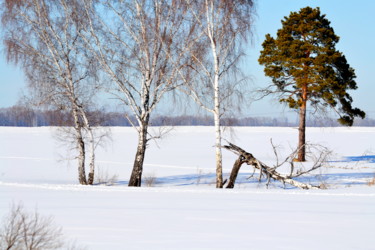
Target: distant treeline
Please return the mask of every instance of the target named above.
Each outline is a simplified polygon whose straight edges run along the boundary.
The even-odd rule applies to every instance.
[[[7,108],[0,108],[0,126],[30,127],[51,126],[72,126],[73,122],[70,115],[67,111],[59,110],[38,110],[22,106],[14,106]],[[152,117],[151,122],[151,126],[212,126],[214,123],[213,118],[209,116],[199,115],[159,116]],[[292,121],[285,117],[274,118],[268,117],[247,117],[243,118],[223,118],[222,121],[223,126],[270,126],[291,127],[298,126],[298,120]],[[90,111],[89,115],[92,119],[94,126],[132,126],[131,123],[136,124],[135,118],[131,116],[127,118],[125,113],[106,111]],[[340,126],[336,120],[332,118],[320,118],[307,120],[307,126],[314,127],[325,127]],[[359,119],[355,121],[355,126],[375,126],[375,120],[367,118],[363,120]]]

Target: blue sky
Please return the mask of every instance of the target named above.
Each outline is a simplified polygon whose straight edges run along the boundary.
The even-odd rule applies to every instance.
[[[246,74],[250,75],[252,79],[251,84],[255,87],[263,87],[270,84],[270,79],[264,76],[262,66],[259,66],[257,61],[261,47],[265,34],[270,33],[273,37],[281,26],[280,21],[292,11],[297,11],[301,8],[308,6],[315,7],[320,7],[322,13],[331,21],[331,25],[334,29],[336,34],[341,38],[336,47],[344,53],[349,63],[356,71],[358,89],[350,93],[354,100],[354,106],[358,107],[365,111],[369,117],[375,118],[375,81],[372,73],[375,72],[375,54],[374,50],[375,40],[374,30],[375,22],[375,1],[371,0],[359,0],[355,1],[343,0],[258,0],[256,4],[257,12],[257,17],[254,26],[254,36],[252,44],[248,45],[247,53],[248,55],[244,60],[244,70]],[[26,85],[22,72],[12,65],[7,64],[3,53],[0,59],[0,107],[8,107],[14,105],[19,98],[20,94]],[[284,108],[277,102],[271,98],[267,98],[251,105],[244,113],[251,116],[274,116],[287,115],[289,110]]]
[[[260,88],[269,85],[271,81],[270,78],[266,78],[263,73],[263,67],[257,63],[261,46],[266,34],[269,33],[275,38],[277,30],[281,28],[281,21],[284,17],[289,15],[291,11],[298,11],[302,8],[307,6],[314,7],[320,7],[321,13],[326,14],[326,18],[331,21],[331,25],[334,29],[340,40],[336,47],[339,51],[343,52],[347,59],[350,66],[354,68],[357,76],[357,80],[358,89],[350,93],[354,100],[353,104],[367,113],[368,117],[375,118],[375,81],[372,73],[375,72],[375,54],[374,50],[375,40],[374,30],[375,22],[375,1],[371,0],[359,0],[355,1],[343,0],[257,0],[257,16],[253,43],[247,51],[248,56],[245,62],[245,70],[252,78],[252,83]],[[290,110],[287,108],[283,108],[277,101],[273,101],[271,97],[266,99],[253,103],[247,113],[253,116],[280,116]]]

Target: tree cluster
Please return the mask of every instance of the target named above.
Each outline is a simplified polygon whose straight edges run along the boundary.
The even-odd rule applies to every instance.
[[[46,110],[36,109],[21,105],[18,105],[7,108],[0,108],[0,126],[21,127],[63,126],[73,126],[73,121],[69,113],[61,110]],[[221,118],[222,126],[256,126],[279,127],[297,127],[299,123],[297,120],[284,117],[274,118],[276,117],[245,117],[241,118],[234,117],[230,118]],[[214,126],[214,121],[211,116],[197,115],[177,115],[173,116],[163,115],[156,115],[151,118],[150,123],[153,126]],[[123,126],[128,127],[132,126],[129,119],[134,123],[136,121],[135,117],[116,111],[97,110],[88,112],[88,116],[96,121],[95,126],[107,127],[108,126]],[[306,125],[310,127],[331,127],[342,126],[333,118],[326,117],[322,118],[312,117],[306,121]],[[353,125],[364,127],[375,126],[375,120],[368,117],[364,119],[356,119]]]
[[[216,0],[195,1],[185,0],[118,0],[114,1],[78,0],[28,0],[24,1],[6,0],[1,4],[2,34],[8,60],[22,67],[28,81],[32,102],[37,105],[62,112],[65,122],[71,125],[72,130],[66,130],[74,137],[77,152],[79,183],[84,184],[92,184],[94,179],[95,161],[95,149],[102,135],[96,129],[97,122],[94,115],[98,95],[109,94],[123,104],[127,121],[138,131],[138,143],[129,186],[140,186],[148,141],[154,137],[149,131],[153,114],[163,98],[172,93],[179,98],[185,95],[213,114],[216,134],[217,187],[222,187],[221,145],[221,127],[220,120],[225,111],[223,101],[229,102],[233,93],[238,91],[236,82],[229,81],[229,77],[237,68],[238,63],[243,54],[241,49],[249,34],[252,26],[253,0],[232,1]],[[86,161],[89,166],[89,172],[86,176]]]
[[[20,125],[32,124],[37,126],[40,119],[49,124],[68,125],[65,138],[74,138],[77,159],[78,179],[81,184],[93,184],[95,171],[95,150],[105,133],[97,127],[121,123],[133,126],[139,135],[129,186],[141,186],[143,169],[148,141],[161,135],[151,135],[149,127],[153,125],[169,125],[189,123],[213,125],[215,132],[216,188],[223,188],[222,157],[222,126],[237,125],[287,125],[288,121],[247,118],[240,118],[236,114],[244,99],[245,79],[238,64],[244,55],[243,47],[252,33],[254,6],[253,0],[228,1],[224,0],[57,0],[6,0],[1,3],[2,38],[4,42],[8,61],[19,65],[25,73],[31,98],[28,104],[44,108],[44,113],[36,112],[32,108],[23,110],[14,106],[14,113],[25,120]],[[266,94],[277,94],[280,101],[299,111],[299,161],[305,161],[305,133],[307,104],[318,110],[331,108],[340,114],[339,123],[352,126],[355,116],[364,118],[364,112],[351,106],[352,99],[347,90],[356,89],[355,74],[342,53],[336,50],[335,46],[339,39],[335,34],[328,21],[318,8],[305,7],[299,12],[293,12],[282,21],[283,28],[278,31],[276,39],[267,34],[259,61],[265,68],[265,74],[273,79],[273,85],[265,90]],[[159,117],[155,115],[160,103],[188,98],[212,116],[203,118],[169,117]],[[122,105],[123,114],[104,112],[98,104],[99,97],[109,95]],[[233,118],[224,117],[229,112]]]

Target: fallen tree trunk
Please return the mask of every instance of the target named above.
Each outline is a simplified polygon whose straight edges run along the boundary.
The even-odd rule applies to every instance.
[[[293,179],[294,175],[284,175],[277,172],[275,168],[270,167],[261,162],[257,159],[250,153],[247,152],[241,148],[229,142],[229,145],[225,145],[224,148],[238,155],[239,157],[234,164],[229,180],[228,184],[227,184],[226,188],[233,188],[239,171],[243,163],[255,167],[253,168],[260,171],[260,179],[264,175],[267,179],[267,187],[271,179],[279,181],[285,184],[286,183],[299,188],[306,189],[320,189],[320,186],[315,186],[297,181]],[[298,176],[302,175],[298,172]],[[310,171],[306,171],[307,174]]]

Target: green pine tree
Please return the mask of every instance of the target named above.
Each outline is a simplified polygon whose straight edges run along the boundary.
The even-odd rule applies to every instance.
[[[320,12],[319,8],[304,7],[298,12],[293,12],[282,20],[282,28],[278,30],[276,39],[267,33],[259,59],[259,63],[264,66],[265,75],[273,79],[272,92],[279,95],[280,102],[288,104],[290,108],[299,110],[299,132],[298,161],[305,161],[305,140],[306,108],[309,103],[315,108],[331,108],[341,116],[338,120],[341,124],[351,126],[356,116],[364,118],[365,114],[362,110],[352,107],[352,99],[346,90],[357,89],[354,69],[349,66],[344,55],[334,47],[339,40],[329,22]]]

